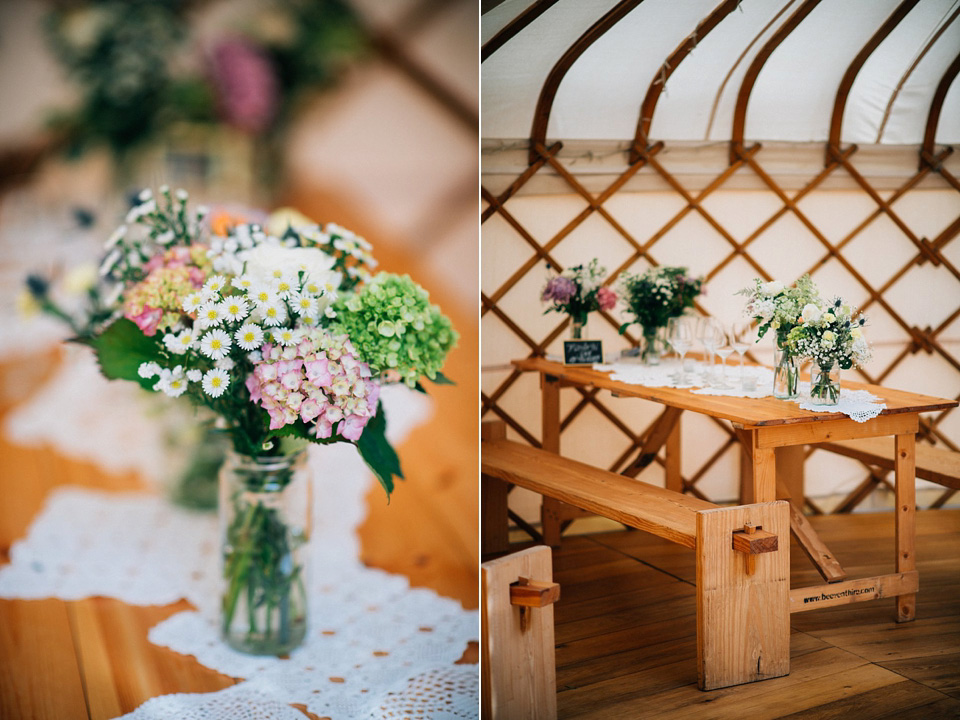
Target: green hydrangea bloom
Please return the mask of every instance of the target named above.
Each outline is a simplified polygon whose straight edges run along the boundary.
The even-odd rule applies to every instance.
[[[386,273],[380,273],[358,291],[341,297],[333,306],[336,313],[330,327],[334,333],[347,333],[362,360],[366,362],[375,374],[390,371],[396,371],[408,386],[414,387],[422,374],[433,381],[444,364],[448,352],[455,346],[459,336],[448,319],[436,305],[429,304],[429,294],[409,277]]]

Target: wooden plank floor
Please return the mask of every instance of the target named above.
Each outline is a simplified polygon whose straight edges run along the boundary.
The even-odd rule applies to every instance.
[[[555,610],[558,707],[560,718],[709,718],[713,719],[840,718],[855,720],[870,718],[960,718],[960,509],[918,512],[918,560],[921,579],[916,622],[897,625],[893,600],[881,600],[792,615],[791,672],[788,677],[703,693],[696,688],[695,641],[695,560],[693,552],[644,533],[623,531],[568,537],[554,554],[554,576],[563,591]],[[891,571],[893,553],[893,517],[887,514],[812,517],[811,521],[852,577]],[[795,545],[792,549],[793,586],[820,583],[819,576]]]

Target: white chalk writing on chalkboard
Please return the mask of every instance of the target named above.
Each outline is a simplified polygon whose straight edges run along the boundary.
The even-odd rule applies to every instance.
[[[602,340],[568,340],[564,342],[564,364],[569,365],[590,365],[603,362]]]

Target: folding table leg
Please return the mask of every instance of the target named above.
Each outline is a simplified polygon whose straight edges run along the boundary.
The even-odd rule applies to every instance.
[[[896,519],[895,528],[897,553],[896,560],[896,572],[908,572],[916,569],[915,546],[915,514],[916,510],[915,489],[915,434],[909,433],[895,436]],[[897,596],[897,622],[914,621],[916,613],[916,594],[909,594]]]

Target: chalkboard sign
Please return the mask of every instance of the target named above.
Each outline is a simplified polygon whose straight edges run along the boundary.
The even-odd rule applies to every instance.
[[[603,362],[602,340],[566,340],[564,343],[564,365],[580,365],[578,366],[590,365]]]

